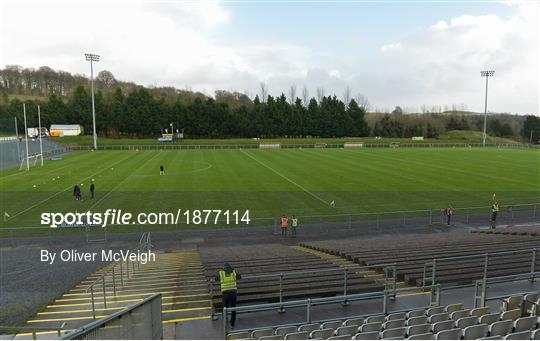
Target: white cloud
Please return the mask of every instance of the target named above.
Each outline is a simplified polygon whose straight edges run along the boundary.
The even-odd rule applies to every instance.
[[[435,31],[438,31],[447,29],[448,27],[448,23],[445,21],[440,21],[433,25],[428,29]]]
[[[333,70],[330,70],[328,74],[332,77],[340,78],[341,76],[340,71],[336,69],[331,69]]]
[[[287,90],[292,83],[300,89],[306,83],[313,97],[316,87],[324,87],[327,93],[341,95],[348,84],[354,93],[362,92],[375,107],[392,108],[397,105],[404,107],[418,107],[422,105],[464,103],[472,110],[483,111],[483,81],[479,75],[479,70],[487,68],[497,70],[490,84],[489,106],[491,110],[538,114],[539,45],[538,2],[519,3],[509,2],[515,13],[512,17],[463,15],[438,21],[399,40],[381,41],[380,49],[362,52],[362,57],[324,53],[296,43],[269,43],[262,39],[256,44],[243,44],[238,38],[236,45],[225,44],[215,38],[218,31],[234,23],[234,17],[223,3],[212,1],[204,2],[157,0],[96,0],[89,2],[70,0],[1,0],[0,5],[0,65],[16,64],[28,67],[50,66],[56,69],[88,74],[88,66],[83,57],[86,51],[103,55],[97,69],[108,69],[118,78],[144,84],[171,85],[211,93],[216,89],[247,91],[258,94],[260,81],[266,82],[273,95]]]
[[[144,2],[144,8],[150,11],[154,11],[169,18],[174,21],[178,21],[182,25],[187,25],[201,29],[210,29],[220,25],[228,23],[230,15],[219,3],[214,1],[187,2],[182,2],[163,0],[148,0]]]
[[[197,2],[139,0],[97,0],[90,2],[63,0],[40,1],[36,0],[7,0],[0,3],[1,20],[0,65],[16,64],[28,67],[50,66],[56,69],[88,74],[88,66],[83,57],[84,52],[93,52],[103,56],[96,69],[109,69],[118,79],[134,81],[141,84],[172,85],[182,88],[186,87],[212,94],[215,89],[236,89],[240,91],[258,86],[260,80],[281,76],[297,77],[306,73],[303,64],[305,50],[289,45],[224,46],[213,39],[213,33],[229,23],[230,13],[221,3],[213,1]]]
[[[483,111],[484,82],[480,77],[479,71],[486,69],[496,70],[495,77],[490,81],[489,100],[489,108],[494,111],[502,111],[538,114],[539,64],[539,47],[538,4],[520,4],[516,15],[506,18],[490,15],[476,16],[464,15],[453,18],[448,22],[440,21],[407,39],[400,48],[380,48],[383,52],[381,64],[385,66],[385,73],[378,75],[371,74],[372,80],[373,103],[387,102],[390,98],[395,102],[390,105],[417,106],[423,104],[453,104],[466,103],[472,110]],[[389,91],[393,95],[386,95]]]
[[[401,48],[402,47],[401,43],[394,43],[390,44],[386,44],[380,47],[381,52],[385,52],[391,50],[396,50]]]

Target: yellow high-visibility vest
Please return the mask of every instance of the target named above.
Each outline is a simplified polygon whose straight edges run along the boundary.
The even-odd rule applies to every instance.
[[[298,219],[297,218],[293,218],[291,219],[292,223],[292,227],[297,227],[298,223]]]
[[[492,207],[492,212],[498,212],[499,210],[499,205],[497,204],[493,204]]]
[[[225,271],[221,270],[222,271],[219,271],[221,290],[221,292],[236,291],[237,289],[236,277],[236,273],[234,269],[229,275]]]

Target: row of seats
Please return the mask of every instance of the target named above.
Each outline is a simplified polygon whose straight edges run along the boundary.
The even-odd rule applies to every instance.
[[[406,338],[408,340],[478,340],[476,339],[485,340],[530,340],[540,340],[540,329],[523,331],[504,334],[491,334],[490,331],[492,327],[484,324],[482,325],[469,326],[464,329],[455,328],[438,332],[437,333],[429,332],[413,335]],[[356,334],[352,339],[357,340],[376,340],[380,339],[395,340],[404,340],[406,335],[399,331],[393,331],[390,333],[386,333],[386,335],[375,332],[369,332]]]
[[[276,330],[268,329],[262,329],[251,332],[245,332],[229,334],[227,340],[233,340],[238,339],[281,340],[327,339],[331,340],[344,339],[364,340],[393,339],[424,340],[457,340],[496,339],[525,340],[531,338],[540,340],[540,332],[536,329],[538,321],[536,317],[524,317],[529,322],[531,318],[535,319],[533,323],[521,324],[521,329],[516,326],[520,324],[510,320],[496,322],[490,325],[484,324],[473,325],[462,328],[450,328],[438,331],[436,325],[418,325],[407,327],[393,328],[380,331],[364,331],[358,332],[357,326],[341,326],[335,329],[330,327],[318,328],[314,324],[301,326],[298,330],[294,326],[288,327],[282,327]]]
[[[538,327],[538,318],[535,314],[531,316],[524,316],[523,303],[538,297],[538,293],[534,293],[523,296],[512,296],[504,300],[502,311],[491,313],[489,307],[470,309],[464,309],[463,304],[452,304],[444,307],[440,306],[395,313],[343,320],[335,320],[322,323],[314,323],[292,326],[260,329],[249,332],[232,333],[228,335],[228,339],[308,339],[352,339],[382,339],[395,338],[402,339],[407,337],[413,339],[473,339],[496,336],[500,339],[507,334],[515,334],[523,336]],[[513,335],[509,338],[518,336]]]
[[[215,247],[200,248],[200,252],[206,275],[208,279],[214,278],[223,267],[225,263],[230,263],[242,277],[238,282],[238,292],[237,299],[238,305],[265,303],[275,301],[278,297],[279,289],[283,288],[283,300],[289,300],[310,297],[324,297],[342,294],[343,290],[343,275],[342,268],[326,259],[282,245],[272,244],[260,244],[255,246]],[[347,284],[347,290],[350,294],[383,290],[382,284],[376,282],[372,279],[358,276],[349,276]],[[221,294],[219,281],[214,281],[212,285],[212,303],[218,311],[221,307]],[[288,273],[281,282],[278,276],[258,278],[248,278],[261,274],[269,273]],[[306,274],[294,274],[307,269],[323,271]]]
[[[540,243],[540,235],[515,235],[473,234],[465,232],[448,232],[435,234],[415,234],[403,236],[382,236],[367,238],[350,238],[346,240],[329,240],[308,242],[301,245],[315,250],[337,255],[362,265],[372,266],[377,270],[382,270],[376,264],[389,263],[396,263],[398,280],[407,282],[412,285],[421,285],[424,273],[424,265],[435,258],[439,259],[449,257],[471,255],[537,248]],[[436,282],[443,284],[450,284],[457,283],[462,284],[471,283],[483,276],[484,264],[484,258],[473,258],[457,261],[442,261],[437,263]],[[529,272],[531,268],[531,260],[532,254],[521,253],[519,254],[491,256],[487,275],[491,277]],[[537,262],[536,271],[540,270],[540,262]]]
[[[522,316],[540,316],[540,293],[530,293],[523,295],[514,295],[509,297],[503,301],[502,311],[507,311],[516,309],[520,309]]]

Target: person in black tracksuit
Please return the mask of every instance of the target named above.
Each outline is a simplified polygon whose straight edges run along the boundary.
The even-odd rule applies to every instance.
[[[90,185],[89,191],[90,189],[90,196],[92,200],[94,197],[95,187],[93,180]]]
[[[76,200],[80,200],[82,199],[80,187],[77,185],[74,186],[73,194]]]

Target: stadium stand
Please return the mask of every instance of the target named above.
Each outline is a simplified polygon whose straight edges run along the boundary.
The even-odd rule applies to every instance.
[[[478,309],[462,309],[464,304],[454,304],[429,308],[389,314],[319,322],[233,332],[227,335],[227,340],[240,339],[276,340],[291,339],[341,339],[368,340],[391,339],[426,340],[472,340],[479,339],[534,340],[540,338],[539,317],[535,311],[531,313],[523,309],[530,298],[538,297],[539,292],[526,295],[512,296],[505,299],[499,311],[491,312],[489,306]],[[540,304],[540,300],[535,300],[534,305]],[[490,319],[481,319],[488,315]],[[516,309],[507,309],[517,307]]]
[[[216,247],[201,248],[200,251],[206,277],[210,280],[214,278],[223,267],[225,263],[230,263],[243,277],[239,280],[238,299],[238,304],[252,304],[270,302],[275,302],[280,298],[276,294],[279,290],[279,276],[266,276],[270,274],[284,273],[282,285],[284,300],[297,298],[333,296],[343,293],[343,272],[340,266],[310,253],[302,252],[287,246],[272,244],[262,244],[254,246]],[[383,286],[372,279],[355,276],[348,279],[348,293],[357,293],[381,290]],[[211,285],[212,301],[215,308],[221,308],[221,299],[220,284],[214,281]],[[308,274],[297,273],[308,269],[313,272]],[[263,274],[263,277],[256,277]]]
[[[402,236],[398,238],[392,237],[353,238],[345,240],[331,240],[303,243],[303,247],[338,256],[356,263],[367,266],[384,263],[395,263],[397,270],[397,278],[411,285],[423,285],[426,262],[432,262],[434,258],[441,260],[447,258],[469,256],[468,258],[457,261],[439,261],[437,265],[437,275],[436,282],[444,284],[469,284],[475,280],[482,278],[484,265],[483,255],[487,253],[491,254],[489,262],[488,277],[525,273],[531,270],[531,253],[526,250],[533,250],[540,245],[540,237],[531,233],[524,234],[500,234],[449,232],[441,234],[421,234]],[[535,266],[537,272],[540,268],[538,262]],[[508,252],[497,256],[496,252]],[[425,284],[429,284],[429,275]],[[382,270],[374,266],[374,270]]]
[[[97,319],[116,312],[153,294],[162,293],[162,323],[176,326],[187,321],[208,320],[221,308],[220,284],[214,278],[226,263],[230,263],[243,277],[238,282],[238,306],[282,302],[300,299],[343,295],[344,273],[347,277],[347,294],[375,293],[389,288],[387,274],[382,274],[385,264],[394,264],[397,277],[415,290],[422,290],[426,262],[456,256],[470,256],[458,261],[437,263],[436,283],[453,284],[472,284],[483,276],[484,260],[475,256],[507,251],[504,255],[492,256],[487,274],[493,276],[528,273],[531,269],[531,253],[527,250],[535,250],[540,244],[540,234],[528,233],[505,234],[456,232],[400,235],[313,241],[294,246],[266,244],[223,246],[200,245],[197,252],[157,253],[158,261],[154,263],[130,265],[130,276],[119,278],[110,270],[119,263],[110,264],[90,276],[37,314],[26,325],[42,328],[51,328],[51,332],[42,332],[43,336],[52,336],[58,323],[67,322],[63,330],[74,330],[94,320],[93,311],[94,305]],[[235,331],[227,334],[226,339],[292,340],[297,339],[409,339],[414,340],[495,338],[499,339],[540,338],[538,327],[540,291],[523,295],[505,296],[500,309],[485,307],[469,309],[460,303],[418,309],[408,308],[386,314],[351,316],[288,325],[275,325]],[[93,293],[88,291],[89,285],[98,282]],[[116,282],[117,287],[114,292],[110,287]],[[29,337],[22,332],[18,337]]]

